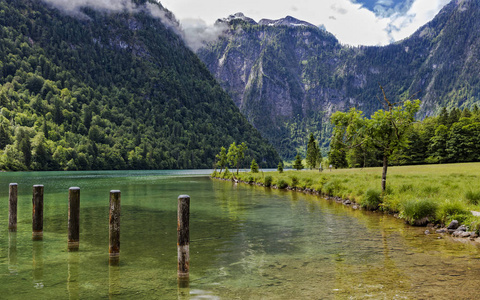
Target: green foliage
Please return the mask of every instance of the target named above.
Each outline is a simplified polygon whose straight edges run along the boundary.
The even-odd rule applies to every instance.
[[[284,188],[288,187],[288,185],[286,181],[282,179],[281,179],[279,180],[278,180],[276,185],[278,188],[279,189],[286,189]]]
[[[311,169],[316,168],[317,164],[321,161],[321,154],[316,141],[313,135],[313,133],[310,133],[309,141],[307,145],[307,157],[306,155],[307,166]]]
[[[277,170],[279,173],[283,173],[284,169],[283,168],[283,162],[279,162],[278,167],[277,165]]]
[[[224,142],[244,141],[251,145],[245,154],[250,160],[254,158],[263,166],[274,167],[280,158],[276,152],[247,121],[197,57],[184,44],[180,37],[164,26],[161,21],[140,9],[135,13],[106,13],[84,8],[82,19],[63,14],[40,1],[17,0],[13,1],[0,1],[0,169],[11,170],[183,169],[190,168],[211,168]]]
[[[382,202],[381,192],[375,189],[368,189],[362,198],[360,203],[362,208],[369,210],[378,210]]]
[[[272,184],[273,180],[272,176],[268,175],[266,177],[265,175],[264,183],[265,187],[270,187]]]
[[[401,203],[401,212],[400,217],[406,220],[409,224],[414,225],[418,224],[419,225],[425,225],[418,222],[422,222],[427,217],[429,221],[433,221],[435,219],[438,207],[438,203],[434,202],[429,199],[410,199]]]
[[[476,205],[480,204],[480,191],[467,190],[469,191],[465,192],[465,199],[471,204]]]
[[[230,146],[227,155],[227,160],[229,163],[231,167],[235,167],[237,170],[236,172],[238,176],[238,173],[239,169],[242,162],[245,156],[245,152],[247,148],[246,144],[243,142],[238,146],[237,147],[235,142],[233,142]]]
[[[445,224],[453,220],[457,220],[461,223],[465,221],[471,214],[471,213],[467,208],[463,202],[459,200],[446,200],[440,204],[437,211],[437,219]]]
[[[297,187],[299,183],[299,180],[296,176],[292,176],[291,179],[291,186],[293,187]]]
[[[259,167],[254,158],[251,163],[251,167],[250,168],[252,173],[258,173],[259,171]]]
[[[220,172],[221,173],[224,167],[225,169],[227,162],[227,157],[226,148],[222,146],[221,149],[220,153],[216,155],[217,165],[221,169]]]
[[[300,154],[297,154],[295,158],[294,165],[293,163],[293,168],[297,170],[302,170],[304,168]]]

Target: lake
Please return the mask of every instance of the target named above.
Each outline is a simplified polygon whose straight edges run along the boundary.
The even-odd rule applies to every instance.
[[[312,195],[212,180],[205,176],[211,171],[194,171],[39,172],[0,173],[0,299],[142,299],[372,299],[450,298],[463,299],[477,299],[480,282],[480,262],[479,247],[468,242],[453,241],[450,237],[424,234],[425,228],[410,227],[390,216],[354,210]],[[190,288],[178,288],[177,279],[176,217],[177,197],[182,194],[191,195],[190,228]],[[122,207],[120,265],[116,267],[108,265],[108,212],[109,190],[121,190]],[[67,229],[68,187],[81,187],[80,238],[80,252],[67,252]],[[44,241],[32,241],[32,188],[33,184],[44,184]],[[12,182],[19,183],[18,229],[16,233],[8,233],[8,185]]]

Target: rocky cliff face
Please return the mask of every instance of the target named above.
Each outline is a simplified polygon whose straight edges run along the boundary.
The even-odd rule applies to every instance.
[[[258,24],[241,14],[217,21],[228,25],[229,29],[220,40],[199,50],[198,54],[248,119],[266,137],[271,141],[285,158],[290,158],[303,149],[308,132],[312,132],[322,140],[324,149],[328,147],[329,129],[329,115],[335,111],[356,107],[368,114],[383,107],[377,99],[380,94],[379,84],[385,87],[389,98],[394,101],[408,98],[415,94],[422,102],[421,117],[435,114],[441,106],[469,106],[480,99],[479,53],[480,37],[480,0],[460,0],[453,1],[443,9],[435,19],[420,29],[409,38],[397,43],[383,47],[352,47],[341,45],[333,35],[308,23],[289,17],[279,20],[261,20]]]

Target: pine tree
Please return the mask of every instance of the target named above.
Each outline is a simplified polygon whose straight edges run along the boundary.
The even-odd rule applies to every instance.
[[[293,168],[297,170],[302,170],[304,168],[300,154],[297,154],[295,160],[294,165],[293,163]]]
[[[259,171],[259,167],[254,158],[251,163],[251,172],[254,173],[258,173]]]
[[[279,162],[277,169],[279,173],[283,173],[283,169],[284,171],[283,166],[283,162]]]
[[[312,169],[316,167],[318,158],[319,152],[316,141],[313,135],[313,133],[310,133],[309,141],[307,145],[307,154],[306,158],[307,166],[311,169]]]

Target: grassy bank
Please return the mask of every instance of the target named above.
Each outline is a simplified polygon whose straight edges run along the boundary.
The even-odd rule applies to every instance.
[[[382,196],[381,189],[381,168],[345,169],[319,172],[310,170],[277,172],[262,172],[258,173],[242,172],[237,175],[229,171],[219,174],[214,172],[213,177],[219,177],[229,179],[235,178],[242,181],[259,183],[268,186],[279,188],[287,188],[308,189],[323,195],[334,196],[353,201],[365,209],[385,211],[391,213],[399,213],[400,217],[412,224],[422,224],[428,222],[446,224],[454,219],[468,226],[473,230],[478,230],[480,223],[480,218],[472,215],[471,211],[480,211],[480,163],[467,163],[463,164],[430,165],[389,167],[387,181],[387,192]]]

